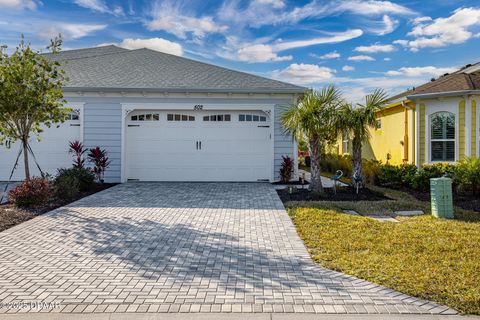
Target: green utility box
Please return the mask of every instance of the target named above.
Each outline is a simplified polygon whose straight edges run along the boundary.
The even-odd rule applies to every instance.
[[[453,219],[454,217],[453,209],[452,186],[452,179],[445,177],[440,178],[434,178],[430,179],[431,205],[431,209],[432,215],[438,218],[442,218]]]

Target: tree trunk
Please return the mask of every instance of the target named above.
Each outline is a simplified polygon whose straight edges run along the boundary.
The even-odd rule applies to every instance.
[[[28,156],[29,153],[28,148],[28,136],[25,140],[25,138],[22,139],[23,153],[24,160],[25,176],[26,179],[30,179],[29,163]]]
[[[356,172],[358,176],[363,178],[362,157],[362,143],[360,139],[354,137],[352,143],[352,164],[353,174],[354,176]]]
[[[313,139],[309,141],[309,145],[311,158],[311,179],[309,187],[311,191],[322,193],[324,192],[321,180],[321,145],[317,139]]]

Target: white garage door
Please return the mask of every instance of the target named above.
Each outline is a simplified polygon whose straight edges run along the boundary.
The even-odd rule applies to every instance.
[[[130,180],[151,181],[252,181],[269,180],[271,175],[271,153],[270,120],[266,113],[254,111],[245,112],[219,111],[212,112],[200,111],[148,111],[133,111],[127,119],[126,138],[126,178]]]
[[[58,168],[67,167],[71,167],[72,163],[72,157],[68,152],[69,141],[80,140],[80,122],[77,115],[72,114],[69,119],[58,127],[53,125],[49,128],[45,128],[40,135],[42,141],[38,141],[34,138],[30,139],[31,147],[42,170],[43,171],[52,175],[56,174]],[[21,144],[17,141],[8,150],[4,145],[0,145],[0,181],[7,181],[19,151]],[[25,178],[23,160],[23,153],[19,160],[18,166],[11,181],[20,181]],[[30,154],[29,156],[29,164],[31,176],[41,176]]]

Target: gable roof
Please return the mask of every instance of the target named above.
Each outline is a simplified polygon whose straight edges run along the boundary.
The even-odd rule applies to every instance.
[[[60,62],[70,80],[64,89],[68,91],[85,90],[120,90],[127,91],[131,90],[169,92],[227,92],[266,93],[304,93],[306,88],[283,82],[221,67],[181,57],[147,49],[128,50],[114,46],[101,47],[67,51],[55,55],[51,54],[46,55]]]
[[[480,75],[475,74],[471,74],[463,72],[458,72],[443,76],[433,81],[426,83],[411,90],[408,90],[392,97],[388,100],[396,100],[404,97],[408,97],[421,94],[431,94],[447,92],[467,91],[472,90],[480,90]]]

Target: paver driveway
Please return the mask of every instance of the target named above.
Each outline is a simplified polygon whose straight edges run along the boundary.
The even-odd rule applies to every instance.
[[[55,302],[61,307],[42,310],[53,312],[297,312],[344,313],[453,313],[450,309],[413,298],[377,285],[320,267],[314,264],[271,185],[240,183],[129,183],[114,187],[0,233],[0,301],[4,312],[18,312],[7,307],[19,302]],[[27,305],[21,311],[38,312],[38,305]]]

